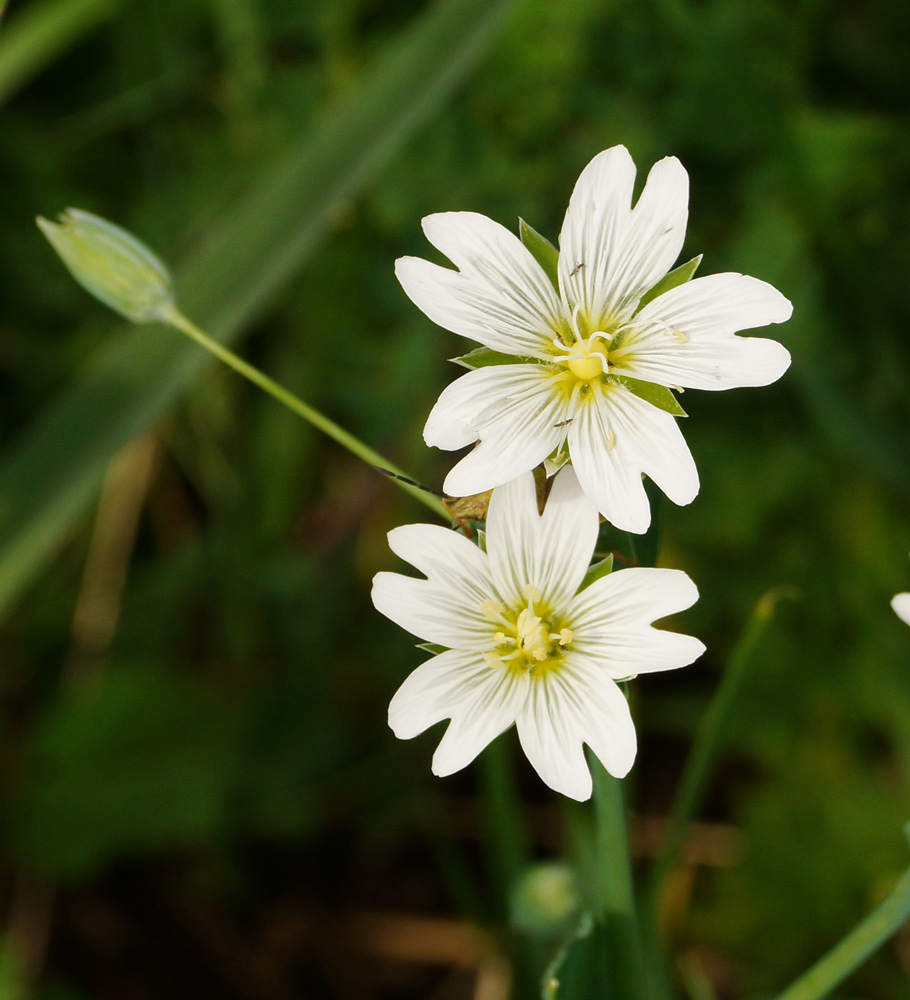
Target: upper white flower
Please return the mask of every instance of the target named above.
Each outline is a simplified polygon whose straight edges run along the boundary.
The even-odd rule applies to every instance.
[[[389,723],[398,738],[411,738],[444,719],[452,720],[433,757],[433,772],[444,776],[465,767],[494,738],[516,722],[522,749],[543,780],[552,788],[580,801],[590,797],[592,785],[582,746],[587,743],[610,773],[620,778],[628,772],[636,754],[636,736],[627,703],[616,682],[642,673],[682,667],[700,656],[705,646],[695,637],[653,629],[652,621],[691,606],[698,591],[685,572],[667,569],[633,568],[600,577],[581,590],[598,534],[599,512],[581,490],[570,466],[557,475],[543,515],[538,514],[535,486],[530,472],[494,490],[488,512],[485,552],[461,535],[441,526],[420,524],[399,527],[388,533],[392,550],[427,576],[422,580],[384,571],[375,576],[372,597],[377,610],[422,639],[447,648],[417,668],[405,681],[389,705]]]
[[[477,368],[448,386],[432,410],[423,433],[428,444],[449,450],[480,442],[447,476],[445,490],[456,497],[478,493],[507,482],[550,457],[562,458],[565,442],[584,491],[608,520],[627,531],[644,532],[650,523],[650,509],[640,476],[647,473],[676,504],[690,503],[700,488],[695,464],[672,414],[646,401],[656,387],[719,389],[770,384],[781,376],[791,362],[786,348],[768,339],[735,337],[734,332],[788,320],[793,308],[787,299],[768,283],[736,273],[722,273],[681,283],[641,306],[642,297],[666,275],[682,248],[687,218],[688,176],[678,159],[669,156],[655,164],[635,208],[631,205],[636,168],[626,148],[619,145],[598,154],[582,173],[574,189],[561,231],[556,287],[541,264],[515,235],[487,217],[471,212],[439,213],[422,220],[427,239],[457,266],[456,271],[413,256],[398,259],[395,272],[409,298],[435,322],[494,351],[516,356],[516,362]]]
[[[900,619],[910,625],[910,593],[905,592],[897,594],[892,598],[891,607]]]

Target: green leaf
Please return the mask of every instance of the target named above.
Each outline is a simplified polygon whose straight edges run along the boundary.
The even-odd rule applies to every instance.
[[[416,644],[416,648],[437,655],[445,652],[449,650],[449,648],[442,645],[428,642],[426,643]]]
[[[385,52],[337,111],[279,156],[215,226],[192,240],[198,251],[174,270],[181,306],[185,314],[221,341],[231,343],[263,312],[331,230],[338,206],[355,196],[464,78],[492,39],[514,0],[448,0],[434,5]],[[175,330],[149,328],[117,330],[53,406],[45,413],[0,467],[0,613],[7,610],[69,534],[96,494],[107,463],[127,441],[158,423],[211,359]]]
[[[619,986],[619,967],[622,958],[617,953],[617,939],[611,934],[607,923],[595,921],[591,914],[585,913],[581,918],[573,936],[566,943],[544,974],[541,994],[542,1000],[619,1000],[622,996]]]
[[[99,24],[114,14],[119,4],[114,0],[36,0],[15,11],[0,33],[0,104],[39,73],[60,54],[77,42]],[[0,17],[5,5],[0,4]]]
[[[607,557],[591,565],[587,570],[579,588],[579,592],[583,591],[597,580],[611,573],[613,568],[614,557],[612,551]]]
[[[453,362],[471,370],[483,367],[527,363],[538,363],[537,359],[508,354],[483,347],[479,347],[464,355],[449,359]]]
[[[521,241],[540,265],[555,288],[559,290],[558,277],[558,262],[559,252],[556,247],[523,220],[519,218],[519,229]]]
[[[615,374],[610,377],[624,386],[637,396],[656,407],[673,415],[685,417],[687,415],[670,389],[662,385]]]
[[[638,311],[660,295],[669,290],[685,283],[693,277],[702,259],[703,255],[698,256],[683,264],[668,273],[647,291],[643,295],[639,303]]]

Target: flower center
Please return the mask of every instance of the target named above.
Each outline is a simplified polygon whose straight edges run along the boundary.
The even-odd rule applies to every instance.
[[[598,331],[586,340],[578,342],[567,350],[567,356],[562,361],[579,380],[587,381],[607,372],[608,368],[608,335]]]
[[[572,631],[554,622],[552,615],[546,618],[539,589],[529,586],[524,589],[523,596],[527,603],[523,603],[517,608],[507,608],[494,601],[486,601],[481,607],[482,613],[500,628],[492,636],[493,647],[483,655],[491,666],[506,666],[517,671],[539,672],[558,665],[564,650],[574,639]]]
[[[552,340],[556,350],[552,359],[566,370],[562,377],[567,378],[574,376],[578,383],[589,382],[608,372],[610,365],[609,356],[617,334],[600,329],[591,330],[588,319],[580,314],[580,306],[576,305],[570,317],[571,337],[564,332]]]

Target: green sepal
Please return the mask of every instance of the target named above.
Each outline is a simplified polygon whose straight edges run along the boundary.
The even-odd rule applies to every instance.
[[[658,408],[676,416],[686,417],[687,415],[670,389],[661,385],[621,375],[612,374],[610,377],[627,388],[635,395]]]
[[[559,287],[558,278],[558,262],[559,252],[556,247],[523,220],[519,218],[519,233],[522,242],[542,268],[553,285],[558,291]]]
[[[683,264],[668,273],[654,285],[644,293],[639,303],[637,311],[662,294],[690,280],[694,275],[702,259],[703,255],[698,256]]]
[[[461,356],[449,359],[451,361],[470,370],[484,367],[525,363],[539,363],[537,359],[503,353],[484,347],[479,347]]]
[[[603,559],[589,566],[584,576],[578,592],[583,591],[597,580],[611,573],[613,568],[614,557],[612,552]]]
[[[416,645],[416,648],[437,655],[445,652],[449,650],[449,648],[435,643],[422,643]]]

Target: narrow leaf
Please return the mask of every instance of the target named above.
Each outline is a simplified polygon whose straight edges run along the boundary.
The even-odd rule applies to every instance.
[[[702,259],[703,254],[698,256],[669,272],[645,293],[640,300],[638,310],[663,293],[688,281],[693,277]]]
[[[910,867],[898,880],[885,900],[862,921],[834,948],[778,996],[776,1000],[821,1000],[904,925],[910,913]],[[910,823],[905,828],[905,835],[910,836]]]
[[[685,417],[687,415],[670,389],[661,385],[633,378],[628,376],[612,375],[611,377],[624,386],[637,396],[656,407],[673,415]]]
[[[591,565],[586,572],[581,584],[579,588],[579,592],[583,591],[597,580],[611,573],[613,568],[614,556],[611,552],[607,557]]]
[[[434,643],[422,643],[416,645],[416,648],[430,653],[436,655],[446,652],[450,648]]]
[[[555,288],[559,289],[558,278],[558,261],[559,253],[556,247],[523,220],[519,218],[519,229],[521,241],[540,265]]]
[[[21,13],[14,12],[0,34],[0,103],[31,80],[56,58],[116,11],[118,4],[115,0],[35,0],[24,6]],[[3,14],[4,5],[0,3],[0,18]]]
[[[450,359],[454,363],[471,370],[483,367],[524,363],[537,363],[537,359],[508,354],[483,347],[479,347],[464,355]]]

